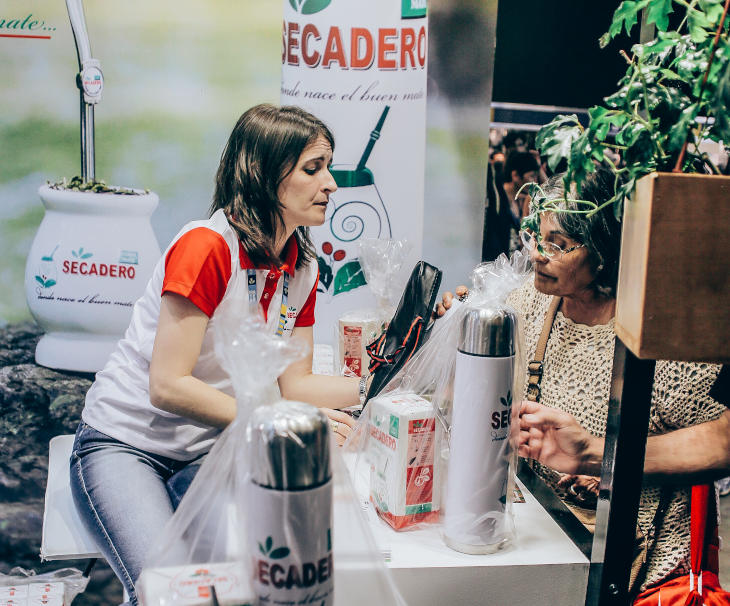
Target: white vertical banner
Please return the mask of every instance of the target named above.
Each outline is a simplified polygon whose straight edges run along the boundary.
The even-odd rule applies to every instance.
[[[423,217],[428,30],[425,0],[284,0],[281,104],[301,106],[323,120],[334,133],[336,143],[332,171],[338,186],[328,206],[325,225],[311,229],[318,256],[320,273],[316,313],[315,342],[334,344],[335,327],[340,314],[355,308],[374,307],[374,299],[366,285],[358,259],[358,243],[363,238],[407,239],[413,245],[405,265],[409,271],[421,254]]]

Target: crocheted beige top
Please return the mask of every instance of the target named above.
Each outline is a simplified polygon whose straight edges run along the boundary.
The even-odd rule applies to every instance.
[[[589,326],[573,322],[558,311],[552,328],[545,353],[540,402],[572,414],[582,426],[597,437],[605,436],[615,337],[613,319],[606,325]],[[649,434],[659,434],[711,420],[722,414],[727,408],[707,395],[719,372],[720,366],[709,364],[657,361],[650,415]],[[647,574],[641,590],[668,577],[687,573],[689,569],[690,535],[690,488],[668,488],[672,496],[656,539],[655,547],[649,558]],[[525,284],[510,295],[508,301],[520,314],[526,360],[532,359],[551,297],[535,290],[531,276]],[[659,503],[660,488],[646,484],[641,495],[638,522],[645,535],[650,527]],[[554,486],[560,475],[545,466],[538,471],[565,501],[566,493]]]

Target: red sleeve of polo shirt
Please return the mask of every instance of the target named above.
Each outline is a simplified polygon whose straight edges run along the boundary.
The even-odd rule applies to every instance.
[[[319,271],[317,275],[311,291],[307,299],[302,308],[299,312],[294,326],[304,327],[313,326],[315,322],[315,316],[314,312],[315,310],[317,286],[319,281]]]
[[[171,292],[178,294],[188,299],[210,318],[224,296],[231,273],[231,254],[225,239],[218,233],[203,226],[186,232],[175,242],[168,252],[165,261],[165,274],[161,293]]]

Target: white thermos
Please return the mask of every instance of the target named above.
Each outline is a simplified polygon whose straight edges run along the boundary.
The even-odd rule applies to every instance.
[[[509,540],[511,529],[506,514],[509,466],[511,451],[509,441],[514,366],[516,315],[510,308],[499,306],[480,307],[469,304],[461,324],[456,357],[450,447],[443,522],[444,542],[454,550],[471,554],[491,553],[503,547]]]
[[[254,410],[247,428],[248,455],[250,466],[247,517],[248,539],[254,566],[253,584],[260,604],[315,604],[319,606],[332,606],[334,598],[332,543],[332,505],[333,487],[329,449],[328,418],[322,411],[311,405],[298,402],[282,401],[269,406],[262,406]]]

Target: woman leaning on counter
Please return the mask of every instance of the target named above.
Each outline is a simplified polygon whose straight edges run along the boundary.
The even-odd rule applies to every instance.
[[[209,219],[186,224],[158,263],[143,296],[135,304],[129,328],[87,394],[70,461],[72,494],[81,518],[128,593],[131,605],[137,604],[135,586],[151,544],[169,520],[205,456],[221,432],[235,417],[236,408],[231,381],[215,354],[213,334],[223,300],[258,302],[267,316],[267,329],[285,339],[294,335],[311,343],[318,272],[316,258],[307,227],[323,223],[330,194],[338,188],[329,170],[334,146],[332,133],[320,120],[299,108],[259,105],[245,112],[234,127],[220,161]],[[367,386],[364,379],[312,375],[312,355],[290,365],[277,381],[283,397],[325,407],[330,418],[340,420],[333,429],[346,437],[349,416],[333,409],[361,403]],[[240,313],[249,313],[244,302]]]
[[[614,324],[620,241],[620,225],[609,206],[589,218],[581,213],[546,213],[541,217],[542,253],[532,237],[523,231],[523,241],[530,254],[534,272],[524,285],[509,295],[508,301],[521,315],[527,360],[533,359],[552,298],[560,296],[560,304],[550,331],[545,354],[539,401],[542,405],[565,411],[594,436],[605,437],[615,339]],[[658,360],[655,372],[648,433],[654,436],[714,419],[725,411],[725,407],[710,396],[709,391],[721,368],[717,365]],[[650,547],[645,579],[639,581],[641,590],[659,582],[688,572],[690,548],[690,484],[652,484],[646,481],[641,493],[638,522],[643,533],[648,534],[661,499],[668,504],[656,530],[656,539]],[[537,471],[588,526],[595,517],[595,498],[592,494],[599,484],[597,478],[562,474],[535,462]],[[585,183],[580,197],[601,204],[614,194],[614,175],[601,168]],[[564,196],[562,179],[559,175],[542,187],[550,199],[562,200]],[[566,209],[575,211],[577,204],[562,201]],[[446,294],[443,302],[448,308],[451,296]]]

